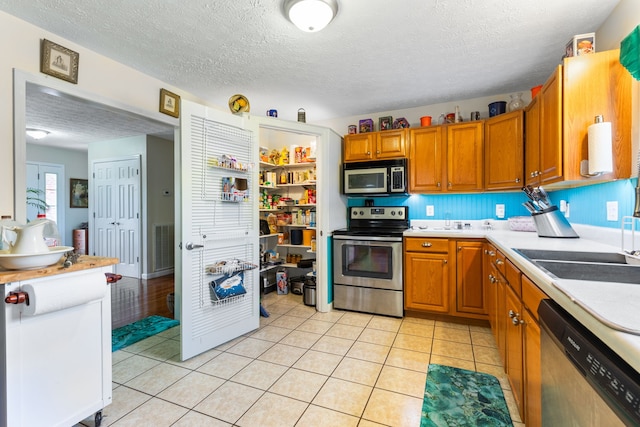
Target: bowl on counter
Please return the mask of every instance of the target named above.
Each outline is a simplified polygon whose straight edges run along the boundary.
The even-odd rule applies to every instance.
[[[9,270],[26,270],[46,267],[57,263],[66,252],[73,251],[74,247],[64,246],[49,247],[49,252],[45,253],[29,254],[18,254],[10,253],[6,250],[0,251],[0,267]]]

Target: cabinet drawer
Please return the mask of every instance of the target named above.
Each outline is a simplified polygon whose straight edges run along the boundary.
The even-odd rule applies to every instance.
[[[504,255],[504,254],[497,250],[495,252],[495,258],[493,258],[493,262],[496,267],[496,268],[504,277],[506,274],[505,270],[506,264],[506,259]]]
[[[506,267],[505,276],[510,285],[518,297],[521,297],[521,273],[519,269],[510,261],[506,259]]]
[[[541,300],[549,298],[542,290],[541,290],[527,277],[523,275],[522,278],[522,299],[523,303],[529,310],[532,313],[536,320],[538,320],[538,316],[537,309],[539,304]]]
[[[412,252],[431,252],[448,253],[448,239],[436,238],[420,237],[422,238],[413,237],[415,238],[405,238],[405,251]]]

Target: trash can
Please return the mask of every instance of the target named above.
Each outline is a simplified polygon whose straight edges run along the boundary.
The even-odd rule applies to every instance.
[[[305,280],[303,290],[303,301],[305,305],[310,306],[316,306],[316,284],[315,277],[306,277]]]

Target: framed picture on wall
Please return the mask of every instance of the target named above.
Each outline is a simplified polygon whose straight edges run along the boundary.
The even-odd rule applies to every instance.
[[[168,115],[178,118],[180,110],[180,96],[165,89],[161,89],[160,94],[160,106],[159,111]]]
[[[82,179],[70,178],[70,208],[88,208],[88,179]]]
[[[79,53],[71,50],[43,38],[41,45],[41,72],[70,82],[76,84],[78,79],[79,59]]]

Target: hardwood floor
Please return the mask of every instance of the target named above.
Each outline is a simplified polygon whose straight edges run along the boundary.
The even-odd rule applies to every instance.
[[[158,315],[170,318],[174,317],[167,305],[167,294],[174,292],[174,275],[169,275],[147,280],[136,279],[124,277],[119,281],[111,285],[112,309],[112,329],[118,328],[149,316],[152,315]]]

